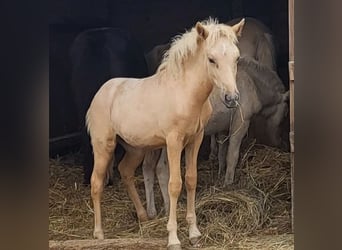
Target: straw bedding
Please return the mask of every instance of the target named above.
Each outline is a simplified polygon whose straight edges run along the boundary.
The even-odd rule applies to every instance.
[[[268,249],[293,249],[293,237],[290,226],[291,197],[290,164],[290,153],[277,149],[252,143],[242,153],[236,172],[236,183],[228,191],[222,188],[222,179],[217,176],[217,161],[200,161],[198,168],[198,184],[196,196],[196,209],[198,225],[202,235],[202,246],[208,249]],[[50,176],[49,193],[49,239],[55,240],[91,239],[93,227],[93,212],[89,186],[82,185],[83,177],[82,168],[78,163],[76,154],[57,159],[51,159],[49,169]],[[161,195],[157,182],[155,187],[157,211],[161,211],[155,219],[142,223],[138,222],[133,204],[130,200],[119,177],[115,178],[114,186],[105,187],[102,202],[102,210],[103,226],[106,238],[119,239],[130,239],[134,238],[147,239],[164,239],[166,244],[167,235],[166,224],[168,219],[164,215]],[[186,210],[186,195],[185,188],[183,188],[178,204],[178,234],[183,246],[190,247],[187,238],[188,232],[185,218]],[[145,200],[143,177],[139,168],[136,174],[136,183],[141,199]]]

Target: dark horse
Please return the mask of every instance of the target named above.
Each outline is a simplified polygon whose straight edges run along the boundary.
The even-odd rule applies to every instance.
[[[71,84],[72,89],[78,114],[79,128],[82,132],[82,140],[81,151],[83,156],[84,176],[84,184],[89,184],[93,168],[93,162],[92,149],[90,144],[90,140],[85,128],[85,118],[86,112],[90,105],[92,99],[100,87],[108,80],[115,77],[124,77],[141,78],[147,76],[147,67],[143,51],[140,45],[128,32],[114,28],[98,28],[85,31],[79,34],[75,39],[71,47],[70,53],[72,69]],[[115,152],[122,156],[123,150],[121,147],[121,151]]]

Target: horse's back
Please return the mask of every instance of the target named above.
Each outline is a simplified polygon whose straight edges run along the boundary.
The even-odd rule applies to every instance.
[[[260,21],[254,18],[248,17],[247,16],[242,35],[239,39],[238,48],[239,46],[241,56],[249,56],[264,64],[268,66],[272,69],[276,69],[276,53],[272,33],[270,29],[264,24]],[[227,24],[232,25],[236,24],[241,19],[237,18],[237,19],[230,20]]]

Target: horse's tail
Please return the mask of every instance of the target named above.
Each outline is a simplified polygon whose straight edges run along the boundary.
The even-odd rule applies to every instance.
[[[276,52],[272,35],[268,33],[264,33],[263,36],[260,37],[258,41],[257,48],[256,56],[256,60],[272,69],[276,71],[276,66],[277,68],[276,61]]]
[[[90,135],[91,128],[92,126],[91,111],[91,106],[90,106],[86,113],[85,122],[85,126],[88,134]]]

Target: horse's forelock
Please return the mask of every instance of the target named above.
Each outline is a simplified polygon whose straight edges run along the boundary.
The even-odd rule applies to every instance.
[[[194,26],[191,30],[187,31],[182,35],[175,36],[172,40],[171,47],[164,54],[161,65],[158,69],[158,72],[165,70],[169,70],[171,73],[176,75],[183,70],[182,66],[184,61],[193,55],[194,55],[198,47],[197,38],[197,32]],[[235,45],[237,44],[237,38],[235,33],[230,26],[223,24],[219,24],[217,19],[209,18],[207,20],[201,21],[201,24],[208,30],[209,34],[205,41],[207,46],[212,47],[221,37],[225,37]]]

